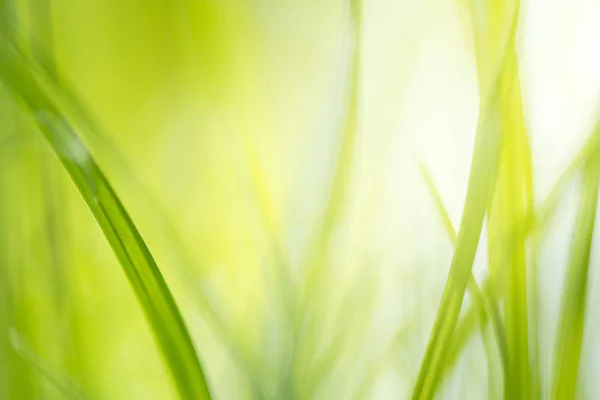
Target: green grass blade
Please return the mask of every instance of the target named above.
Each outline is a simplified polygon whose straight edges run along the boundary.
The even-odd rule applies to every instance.
[[[508,375],[508,357],[505,333],[500,312],[492,289],[489,284],[485,286],[485,292],[480,288],[472,274],[471,275],[468,285],[469,292],[472,298],[474,310],[478,310],[479,325],[481,334],[485,347],[485,332],[488,321],[490,318],[500,357],[505,380]],[[439,216],[446,230],[447,235],[454,248],[456,244],[456,233],[439,193],[428,170],[424,164],[420,164],[420,169],[428,188],[430,194],[434,201]],[[492,364],[490,349],[486,348],[486,356],[488,359],[488,365]],[[489,367],[489,375],[493,372]]]
[[[558,203],[562,197],[566,187],[571,181],[574,175],[580,171],[591,159],[600,155],[600,135],[592,134],[569,164],[561,174],[547,196],[542,205],[533,222],[537,229],[541,229],[551,218]]]
[[[32,8],[33,29],[31,43],[32,51],[38,67],[45,72],[47,78],[45,83],[52,87],[53,92],[58,92],[68,111],[69,116],[85,127],[81,132],[83,140],[88,140],[94,149],[102,149],[103,155],[108,157],[111,163],[117,166],[120,175],[125,176],[128,184],[141,199],[148,204],[148,208],[154,210],[154,220],[160,224],[160,230],[164,232],[164,236],[170,238],[176,247],[176,257],[175,268],[186,288],[190,293],[204,317],[228,349],[230,355],[239,366],[243,366],[247,371],[256,370],[257,356],[235,338],[232,330],[212,306],[203,288],[191,284],[195,279],[184,266],[190,269],[196,264],[182,240],[179,233],[166,217],[162,206],[149,195],[146,188],[133,171],[130,165],[106,136],[103,130],[95,122],[88,111],[84,108],[67,81],[61,79],[53,54],[53,28],[51,16],[52,12],[51,5],[48,0],[32,0],[35,4]]]
[[[154,210],[154,219],[166,240],[173,245],[172,255],[174,259],[175,270],[179,276],[184,288],[191,297],[217,339],[223,344],[231,360],[247,377],[253,391],[262,393],[264,381],[260,376],[262,361],[260,355],[247,345],[243,337],[236,335],[234,330],[226,320],[213,306],[209,297],[204,288],[194,283],[197,279],[189,272],[197,266],[197,261],[190,252],[179,232],[167,217],[163,205],[149,194],[147,188],[124,157],[110,140],[87,109],[82,106],[75,91],[69,86],[69,82],[65,80],[58,80],[58,69],[49,70],[44,68],[48,76],[39,76],[52,93],[57,93],[61,97],[60,101],[78,126],[82,127],[81,134],[85,140],[91,142],[91,147],[97,150],[113,164],[127,183],[129,187],[137,196],[136,200],[145,203],[148,209]]]
[[[413,399],[429,399],[433,397],[443,371],[444,361],[460,311],[467,284],[471,276],[471,270],[481,231],[485,213],[492,190],[490,183],[494,181],[500,152],[501,136],[493,112],[500,93],[495,90],[490,98],[485,100],[484,105],[481,110],[473,156],[471,172],[460,230],[457,239],[456,250],[452,260],[448,277],[437,315],[413,394]]]
[[[592,158],[584,165],[579,205],[574,230],[570,253],[570,260],[563,294],[559,329],[556,343],[554,382],[553,398],[558,400],[575,398],[580,367],[580,360],[585,321],[589,266],[597,207],[599,186],[600,169],[598,158]],[[600,127],[595,134],[600,135]]]
[[[189,334],[181,315],[159,269],[136,228],[112,188],[62,112],[47,87],[42,84],[35,70],[6,34],[0,38],[0,77],[5,83],[25,104],[35,116],[35,121],[77,186],[84,199],[98,222],[117,257],[143,309],[164,357],[170,369],[171,375],[182,398],[189,399],[211,399],[202,369]]]
[[[491,324],[498,347],[503,372],[503,376],[505,383],[508,378],[510,372],[509,368],[510,368],[505,328],[502,322],[502,315],[499,308],[497,297],[492,289],[488,288],[487,290],[482,290],[480,296],[490,318]]]
[[[502,55],[498,60],[497,68],[487,97],[482,100],[467,192],[456,248],[450,267],[449,274],[433,328],[412,396],[414,400],[432,398],[442,377],[447,353],[459,315],[465,291],[471,275],[472,264],[475,256],[486,210],[490,202],[498,167],[502,140],[497,107],[506,94],[499,89],[502,88],[501,81],[513,61],[515,44],[514,37],[518,20],[518,7],[511,16],[511,21],[505,33],[502,48]]]
[[[539,251],[539,237],[535,229],[531,234],[530,258],[528,271],[530,287],[529,301],[530,305],[529,310],[529,324],[530,335],[532,342],[530,346],[531,360],[531,382],[532,398],[539,399],[543,398],[540,364],[540,347],[539,324],[540,302],[538,264],[537,260]],[[534,211],[534,182],[533,165],[531,145],[523,130],[523,134],[517,136],[518,146],[521,150],[521,163],[525,204],[525,215],[531,215]],[[523,238],[527,238],[528,230],[524,228]]]
[[[491,350],[488,343],[486,346],[486,334],[487,321],[486,316],[489,316],[495,340],[498,350],[502,372],[503,382],[507,382],[509,371],[509,363],[505,329],[502,323],[502,315],[500,311],[496,297],[491,290],[483,291],[477,287],[470,292],[480,291],[478,294],[473,296],[481,305],[477,306],[487,311],[485,315],[482,311],[479,319],[480,323],[480,330],[486,351],[486,355],[488,363],[488,377],[490,392],[490,397],[497,397],[496,394],[500,392],[500,385],[496,383],[495,364]]]
[[[58,80],[58,72],[57,68],[49,70],[42,65],[47,75],[39,77],[52,93],[58,93],[61,102],[77,126],[81,125],[83,138],[89,141],[95,150],[101,149],[100,153],[108,159],[116,168],[132,190],[137,196],[137,200],[146,204],[148,209],[154,210],[154,219],[163,234],[163,238],[173,244],[174,267],[179,276],[184,288],[189,292],[197,307],[215,335],[226,348],[229,356],[239,369],[248,376],[251,385],[255,391],[262,391],[258,376],[262,359],[245,342],[242,337],[236,336],[233,329],[212,305],[205,289],[193,283],[197,279],[189,272],[197,266],[197,262],[192,255],[181,237],[180,233],[168,219],[162,205],[149,194],[147,189],[124,157],[110,141],[105,133],[86,109],[81,105],[75,92],[66,80]]]
[[[434,202],[438,216],[441,220],[447,235],[453,247],[456,245],[456,240],[457,238],[456,231],[452,223],[448,213],[430,173],[424,163],[419,164],[419,169],[425,181],[428,191]]]
[[[508,283],[506,287],[504,314],[509,353],[510,371],[506,384],[505,398],[531,398],[531,375],[529,362],[528,310],[527,287],[526,242],[525,229],[515,229],[511,240],[514,246],[509,262],[503,266],[494,264],[495,252],[503,249],[502,236],[509,232],[511,227],[521,222],[526,214],[525,205],[523,166],[522,143],[526,141],[522,113],[519,78],[516,61],[511,67],[511,71],[507,76],[506,85],[510,87],[510,94],[501,104],[502,121],[504,126],[504,145],[497,189],[488,221],[490,265],[490,272],[502,268],[508,268]]]
[[[526,235],[531,234],[535,236],[540,235],[551,219],[563,194],[575,174],[591,159],[598,156],[600,149],[600,137],[592,134],[581,149],[560,175],[543,201],[538,211],[530,210],[523,220],[511,228],[508,237],[514,237],[512,232],[522,228]],[[471,305],[458,324],[452,346],[446,361],[446,373],[453,368],[460,354],[470,338],[474,335],[478,328],[478,310],[475,306]],[[505,277],[498,272],[487,277],[481,286],[484,292],[492,291],[498,295],[500,301],[503,291],[503,281]],[[513,246],[510,240],[504,242],[503,250],[495,263],[500,266],[505,265]]]
[[[504,316],[509,350],[510,372],[506,386],[505,396],[516,398],[529,398],[532,386],[529,362],[526,239],[523,229],[511,230],[516,223],[520,223],[527,212],[525,208],[532,201],[527,196],[532,182],[528,161],[530,161],[522,107],[522,100],[516,48],[512,46],[510,57],[511,61],[501,82],[507,93],[501,100],[499,106],[500,119],[504,138],[496,187],[488,215],[488,237],[489,269],[493,276],[498,268],[507,268],[509,284],[503,289],[507,292],[505,298]],[[471,3],[470,12],[480,89],[484,88],[491,78],[491,68],[502,50],[501,44],[502,32],[511,13],[519,10],[519,0],[505,2],[481,0]],[[501,266],[494,262],[500,258],[497,253],[504,250],[504,236],[509,232],[518,236],[514,240],[514,247],[509,260]]]

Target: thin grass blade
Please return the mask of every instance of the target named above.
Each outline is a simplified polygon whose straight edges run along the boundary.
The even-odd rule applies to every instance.
[[[511,16],[511,22],[504,33],[501,57],[488,94],[482,100],[467,192],[457,243],[446,284],[434,325],[413,393],[412,400],[433,398],[442,376],[445,360],[459,315],[465,291],[469,280],[486,210],[490,201],[497,172],[502,141],[502,135],[499,125],[498,104],[506,94],[501,89],[500,80],[512,63],[515,33],[518,19],[518,7]]]
[[[570,260],[563,294],[555,357],[554,387],[553,398],[557,400],[575,398],[580,368],[580,361],[585,322],[590,257],[591,253],[598,199],[600,171],[600,163],[598,158],[591,158],[584,167],[578,210],[570,253]],[[600,125],[595,134],[600,136]]]
[[[568,185],[576,174],[580,171],[586,163],[600,154],[600,137],[592,134],[577,154],[562,172],[537,211],[531,209],[524,219],[511,228],[508,237],[515,237],[512,232],[523,228],[525,236],[532,234],[536,237],[540,235],[551,219]],[[452,369],[465,346],[478,329],[478,309],[472,304],[465,312],[456,329],[456,333],[446,363],[446,373]],[[490,274],[483,282],[481,286],[484,292],[492,291],[497,294],[499,301],[502,296],[505,277],[501,274]],[[513,247],[511,240],[505,240],[503,250],[495,264],[500,266],[505,265]],[[541,396],[541,392],[537,395]]]
[[[493,365],[492,352],[488,347],[485,339],[488,320],[492,320],[491,321],[505,379],[508,374],[508,357],[505,332],[500,311],[490,285],[485,285],[485,293],[478,285],[472,273],[468,285],[469,294],[471,295],[474,309],[478,310],[479,324],[482,340],[483,340],[488,360],[488,366]],[[454,248],[456,244],[456,233],[442,200],[429,171],[424,164],[420,164],[420,169],[428,188],[430,194],[434,201],[439,216],[442,221],[449,239]],[[492,368],[489,368],[489,374],[493,373]]]
[[[35,116],[35,122],[70,175],[103,231],[106,238],[116,255],[143,309],[181,397],[185,399],[211,399],[204,374],[185,323],[157,265],[132,221],[115,193],[84,144],[75,133],[75,129],[61,109],[59,102],[48,87],[43,85],[44,80],[39,77],[40,72],[28,61],[15,44],[15,35],[0,35],[0,77],[4,82]]]

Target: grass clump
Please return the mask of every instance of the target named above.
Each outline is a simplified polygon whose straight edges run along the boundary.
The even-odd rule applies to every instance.
[[[425,294],[414,288],[426,281],[426,271],[404,281],[402,289],[379,269],[380,255],[351,249],[343,234],[355,224],[360,244],[367,248],[370,234],[357,216],[364,180],[376,180],[367,172],[362,146],[373,137],[363,118],[372,88],[363,79],[373,66],[367,61],[371,5],[358,0],[343,1],[341,36],[348,42],[339,115],[335,115],[331,166],[319,169],[325,183],[305,241],[297,240],[282,217],[284,209],[270,176],[248,117],[238,133],[239,143],[227,142],[225,153],[203,148],[209,170],[227,153],[243,152],[238,161],[252,201],[242,198],[231,219],[218,224],[225,237],[198,244],[200,251],[212,250],[212,267],[205,270],[184,245],[178,230],[130,169],[81,96],[76,95],[57,62],[61,48],[55,45],[53,21],[54,3],[0,0],[0,72],[3,127],[0,131],[0,160],[15,170],[0,169],[0,215],[8,221],[0,226],[0,398],[30,399],[41,398],[101,399],[99,386],[116,376],[93,366],[103,357],[89,349],[102,341],[92,336],[96,326],[86,315],[86,304],[77,304],[73,286],[85,293],[94,275],[88,270],[79,281],[68,274],[67,266],[89,269],[95,250],[72,249],[64,237],[67,199],[65,183],[75,186],[121,266],[162,357],[159,367],[167,371],[176,390],[172,394],[183,399],[239,398],[296,400],[330,398],[366,399],[384,397],[423,399],[445,398],[451,385],[464,379],[457,372],[473,357],[472,338],[480,336],[484,356],[475,361],[487,367],[487,382],[465,382],[487,385],[489,399],[570,399],[582,397],[584,332],[588,317],[594,231],[599,185],[600,127],[595,130],[558,179],[543,202],[535,206],[532,144],[523,104],[517,34],[522,10],[521,1],[473,0],[458,3],[458,12],[466,12],[479,98],[474,144],[458,233],[437,185],[425,164],[419,166],[434,210],[452,247],[452,256],[431,330],[426,330],[428,300],[413,299]],[[544,272],[539,255],[545,244],[544,233],[574,178],[581,176],[579,198],[561,304],[550,384],[543,379],[543,310],[540,286]],[[110,156],[137,196],[148,197],[164,241],[176,241],[175,279],[171,281],[161,259],[160,235],[142,235],[117,192],[118,185],[106,176],[95,152],[100,148]],[[168,44],[170,35],[194,38],[182,5],[150,4],[150,18],[133,29],[149,29]],[[237,0],[231,4],[201,3],[200,10],[218,10],[249,26],[269,14],[260,6]],[[240,234],[241,225],[257,237],[235,250],[236,257],[218,257],[227,246],[220,242]],[[45,138],[44,147],[57,157],[71,181],[62,181],[49,152],[21,151],[39,136]],[[234,291],[253,285],[253,298],[233,301],[216,293],[229,283]],[[217,181],[201,187],[229,187],[237,172],[216,169]],[[152,397],[152,384],[124,380],[139,398]],[[201,32],[221,31],[219,11],[198,18],[208,24]],[[377,307],[387,300],[382,288],[393,286],[395,310],[386,314]],[[188,73],[195,57],[177,54],[179,47],[168,52]],[[235,274],[219,276],[230,259],[244,261]],[[191,195],[204,176],[194,177],[190,166],[185,186]],[[474,269],[477,252],[488,252],[483,276]],[[118,10],[126,16],[145,9],[146,5],[130,3]],[[225,57],[221,48],[214,53],[224,60],[246,60],[251,50]],[[205,203],[205,214],[224,215],[221,204]],[[347,278],[346,263],[359,269],[353,281]],[[181,210],[190,222],[200,207]],[[204,118],[224,111],[211,103]],[[121,360],[141,357],[127,347]],[[16,196],[14,188],[20,185],[35,187]],[[416,337],[429,337],[424,349],[418,348]],[[203,42],[203,57],[211,53],[211,46]],[[18,204],[25,196],[43,200]],[[33,175],[40,181],[14,183]],[[390,380],[396,385],[386,392],[381,389]],[[76,236],[82,232],[77,220],[72,229]],[[212,279],[227,281],[209,288]],[[42,325],[57,328],[46,335]],[[30,246],[31,260],[21,254]],[[403,322],[390,328],[394,316]],[[246,209],[251,209],[248,221],[242,220]],[[422,260],[402,260],[419,266]],[[145,151],[141,139],[135,150]],[[85,377],[97,378],[91,386]],[[89,298],[104,299],[99,292]]]

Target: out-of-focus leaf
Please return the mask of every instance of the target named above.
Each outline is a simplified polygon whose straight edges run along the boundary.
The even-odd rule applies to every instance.
[[[42,375],[66,398],[74,400],[84,400],[90,398],[84,392],[73,380],[73,379],[47,362],[44,358],[31,349],[27,343],[23,339],[15,329],[9,330],[9,338],[13,348],[32,368]]]

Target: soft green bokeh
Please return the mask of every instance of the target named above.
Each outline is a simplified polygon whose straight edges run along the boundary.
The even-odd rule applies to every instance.
[[[596,398],[599,342],[594,339],[598,238],[594,233],[599,147],[595,101],[600,88],[598,33],[600,7],[592,1],[406,0],[201,0],[168,1],[146,0],[0,0],[0,259],[0,399],[143,399],[202,398],[204,373],[213,399],[341,399],[402,398],[495,399]],[[126,219],[133,220],[170,289],[162,288],[149,257]],[[188,331],[196,352],[186,341]]]

